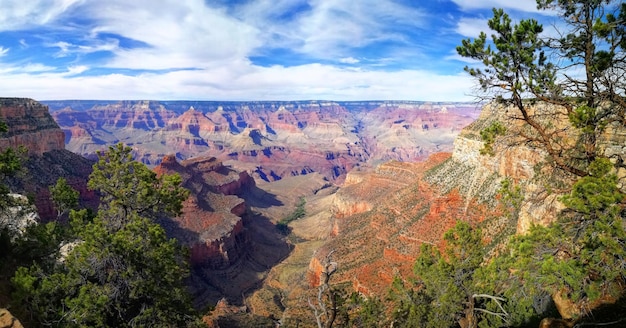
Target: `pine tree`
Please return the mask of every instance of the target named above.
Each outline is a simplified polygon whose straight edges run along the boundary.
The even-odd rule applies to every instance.
[[[71,228],[75,235],[73,239],[65,243],[66,254],[51,258],[49,261],[18,269],[12,281],[15,287],[14,300],[32,315],[31,325],[62,327],[128,327],[147,326],[180,327],[194,324],[197,320],[184,284],[189,271],[186,253],[176,241],[167,237],[163,228],[152,220],[160,214],[176,214],[188,193],[180,185],[180,176],[157,176],[142,164],[131,161],[129,148],[119,145],[102,154],[89,180],[89,186],[102,193],[102,204],[95,218],[90,218],[86,210],[70,212]]]
[[[516,25],[502,9],[494,9],[494,16],[488,24],[493,33],[489,42],[483,32],[475,40],[465,39],[457,49],[459,55],[479,60],[484,67],[466,67],[466,71],[476,78],[485,98],[508,106],[521,124],[517,132],[525,145],[536,148],[547,155],[545,163],[560,172],[564,186],[569,188],[561,199],[567,209],[560,213],[558,221],[547,227],[533,227],[527,235],[515,237],[504,254],[494,261],[505,279],[531,297],[547,293],[578,310],[560,314],[568,317],[584,315],[595,301],[623,295],[626,278],[626,236],[624,232],[624,191],[618,187],[617,171],[624,168],[624,153],[608,151],[602,144],[604,135],[608,130],[625,128],[626,96],[626,2],[606,0],[537,0],[538,9],[550,9],[557,13],[566,28],[557,38],[540,36],[544,28],[533,19],[520,20]],[[487,129],[484,133],[485,147],[488,151],[499,134]]]

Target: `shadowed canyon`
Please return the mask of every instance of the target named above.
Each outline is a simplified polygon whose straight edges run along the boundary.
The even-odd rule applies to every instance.
[[[42,221],[53,220],[55,211],[46,188],[63,176],[81,193],[81,203],[90,208],[97,208],[97,196],[85,186],[96,153],[119,142],[132,146],[134,158],[150,165],[158,175],[176,173],[182,177],[182,185],[191,192],[178,217],[159,220],[166,232],[188,248],[192,269],[188,284],[197,309],[215,308],[203,321],[215,327],[254,325],[272,327],[278,320],[286,326],[313,326],[309,301],[314,298],[323,275],[325,257],[331,253],[338,266],[332,283],[365,295],[384,295],[396,277],[409,277],[422,243],[444,249],[443,234],[460,220],[482,228],[489,252],[496,252],[507,235],[527,232],[532,225],[552,223],[562,207],[558,193],[545,194],[534,178],[537,165],[545,155],[521,143],[505,142],[494,144],[496,156],[483,155],[480,131],[495,121],[503,121],[511,132],[518,127],[517,119],[496,105],[486,105],[480,110],[471,104],[400,102],[181,102],[133,101],[110,102],[88,101],[47,101],[49,108],[31,99],[3,99],[0,117],[9,125],[9,133],[0,140],[1,148],[22,146],[28,149],[26,166],[32,174],[27,180],[14,179],[12,187],[15,191],[33,195]],[[516,182],[524,189],[518,216],[507,215],[506,205],[500,201],[500,182],[506,178]],[[619,128],[607,134],[601,142],[608,153],[622,155],[625,132]],[[303,215],[288,220],[298,208]],[[560,303],[555,306],[565,309],[569,304]],[[581,309],[569,309],[574,316]]]

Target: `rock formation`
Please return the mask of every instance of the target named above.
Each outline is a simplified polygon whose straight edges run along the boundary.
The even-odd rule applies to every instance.
[[[44,222],[56,218],[56,214],[49,196],[48,187],[54,184],[59,177],[65,177],[70,185],[81,192],[81,204],[95,208],[97,204],[97,199],[93,192],[87,190],[86,182],[91,171],[91,162],[84,158],[69,151],[65,150],[64,133],[50,115],[47,107],[31,99],[19,98],[0,98],[0,120],[6,123],[9,129],[7,133],[0,136],[0,151],[10,147],[15,149],[21,147],[27,150],[26,157],[22,163],[23,171],[17,177],[8,179],[8,183],[13,191],[21,194],[33,196],[39,215]]]
[[[85,156],[92,156],[96,151],[114,143],[123,142],[133,147],[136,158],[149,165],[157,165],[166,154],[175,154],[178,159],[186,159],[201,155],[215,157],[240,170],[246,170],[259,180],[274,181],[285,177],[319,172],[330,181],[341,183],[349,171],[356,167],[392,160],[412,161],[421,160],[436,151],[451,151],[454,136],[478,115],[473,104],[444,104],[413,102],[324,102],[320,101],[300,102],[171,102],[133,101],[104,103],[91,101],[48,102],[53,109],[52,114],[67,134],[66,143],[68,149]]]
[[[17,98],[0,98],[0,119],[8,125],[9,131],[0,137],[0,149],[15,148],[22,146],[27,150],[29,155],[41,155],[46,152],[54,150],[61,150],[65,148],[64,142],[65,138],[63,133],[50,115],[47,107],[31,99]]]
[[[256,190],[255,181],[245,172],[237,172],[213,157],[199,157],[179,162],[172,155],[164,157],[160,165],[155,168],[156,174],[170,174],[177,173],[183,178],[183,186],[191,191],[190,196],[183,204],[182,215],[172,219],[164,219],[160,222],[172,237],[189,247],[192,269],[191,283],[194,290],[195,299],[197,306],[205,306],[225,297],[235,303],[241,302],[241,294],[256,286],[267,270],[289,253],[289,247],[280,238],[272,225],[263,217],[248,212],[244,198]]]
[[[183,186],[191,191],[190,197],[184,202],[182,214],[174,219],[175,227],[170,227],[173,236],[190,247],[192,264],[217,269],[228,268],[244,255],[246,245],[242,217],[246,213],[245,201],[235,194],[241,194],[247,189],[254,187],[254,180],[245,172],[240,173],[226,167],[214,158],[209,158],[190,160],[179,162],[172,156],[165,156],[161,164],[154,170],[159,174],[166,174],[179,173],[183,179]],[[188,232],[186,234],[178,233],[182,231]],[[164,224],[168,228],[168,223]]]
[[[0,309],[0,328],[23,328],[23,326],[20,321],[11,314],[7,309],[1,308]]]

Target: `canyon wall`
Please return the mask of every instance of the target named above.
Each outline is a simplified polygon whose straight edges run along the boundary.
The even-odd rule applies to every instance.
[[[65,149],[64,134],[48,111],[48,107],[34,100],[25,98],[0,98],[0,120],[7,124],[8,131],[0,135],[0,150],[23,147],[26,151],[22,166],[22,171],[16,177],[8,178],[6,182],[10,187],[12,191],[33,197],[40,217],[44,221],[56,219],[56,212],[51,201],[48,187],[56,183],[57,179],[61,177],[65,177],[70,185],[81,192],[80,201],[84,206],[97,207],[97,198],[93,192],[87,190],[87,180],[90,173],[92,163],[88,160]]]
[[[214,157],[197,157],[179,162],[172,154],[164,157],[160,164],[154,169],[157,174],[179,174],[183,181],[183,186],[190,191],[190,196],[183,203],[182,214],[174,218],[162,219],[160,223],[170,235],[189,248],[192,271],[191,283],[196,305],[200,307],[214,304],[224,297],[234,302],[241,302],[241,294],[258,285],[268,269],[289,253],[289,247],[278,235],[273,225],[265,218],[257,216],[249,212],[244,198],[256,189],[255,180],[246,172],[238,172]],[[258,227],[267,222],[265,231]]]
[[[546,225],[554,221],[564,206],[559,200],[562,195],[551,183],[558,180],[573,181],[546,163],[546,154],[539,148],[533,148],[520,137],[521,121],[513,109],[491,103],[483,108],[479,117],[459,133],[454,142],[453,153],[439,153],[420,163],[389,162],[378,166],[374,172],[349,172],[344,185],[334,196],[331,239],[316,253],[309,266],[310,281],[315,285],[321,273],[320,260],[332,250],[334,260],[344,267],[336,273],[336,283],[350,282],[358,291],[382,295],[394,276],[408,274],[423,242],[441,246],[442,234],[460,220],[482,227],[490,250],[507,236],[526,233],[533,224]],[[625,131],[617,126],[610,126],[599,145],[606,155],[621,160],[624,156]],[[523,198],[518,212],[512,213],[499,202],[502,179],[508,179],[519,186]],[[480,154],[484,145],[479,132],[496,121],[502,122],[508,132],[494,143],[494,155]],[[539,105],[532,110],[542,111],[549,117],[564,115],[562,109],[547,105]],[[575,133],[556,123],[553,127],[562,133],[565,141],[575,139]],[[622,181],[626,178],[624,170],[617,172]]]
[[[0,120],[7,124],[8,128],[8,132],[0,135],[0,149],[15,148],[23,145],[30,155],[41,155],[48,151],[65,149],[64,138],[64,134],[48,112],[48,108],[40,103],[31,99],[19,98],[0,98]]]
[[[67,149],[88,157],[114,143],[123,142],[133,148],[136,159],[153,166],[158,165],[165,155],[173,154],[181,160],[199,156],[215,157],[241,171],[247,171],[255,178],[270,182],[290,176],[320,173],[330,181],[341,183],[349,171],[356,167],[369,166],[391,160],[416,161],[424,159],[433,152],[452,150],[452,142],[461,129],[475,119],[478,113],[474,104],[407,102],[333,102],[327,101],[287,102],[182,102],[130,101],[105,103],[92,101],[47,102],[53,109],[52,116],[65,131]]]

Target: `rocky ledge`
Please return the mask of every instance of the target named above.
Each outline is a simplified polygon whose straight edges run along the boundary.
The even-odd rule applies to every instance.
[[[17,148],[22,147],[27,150],[27,154],[22,163],[22,169],[29,174],[21,174],[4,182],[9,184],[11,191],[25,195],[32,195],[39,213],[40,218],[44,221],[56,219],[56,212],[50,199],[48,188],[56,182],[58,178],[64,177],[72,187],[80,191],[80,200],[82,205],[93,208],[97,207],[97,198],[93,192],[87,190],[87,182],[92,163],[88,160],[65,149],[64,134],[50,114],[47,107],[34,100],[26,98],[0,98],[0,120],[7,124],[8,131],[0,135],[0,152],[9,148]]]
[[[43,105],[38,102],[31,99],[21,98],[0,98],[0,119],[8,125],[9,131],[0,138],[0,149],[15,148],[22,146],[26,148],[29,154],[41,155],[48,151],[65,149],[65,137],[63,132],[48,112],[48,107]]]
[[[189,198],[184,202],[182,214],[171,221],[163,224],[172,236],[190,247],[192,265],[206,267],[214,269],[225,269],[237,262],[244,254],[246,241],[242,218],[246,211],[245,201],[237,195],[254,186],[254,180],[245,172],[238,172],[223,165],[223,163],[211,157],[205,158],[199,158],[178,162],[175,157],[170,155],[165,157],[162,162],[155,170],[158,174],[169,174],[178,173],[183,178],[183,186],[191,191]]]

